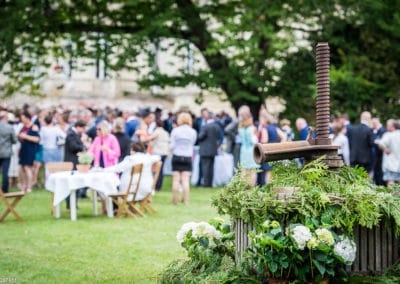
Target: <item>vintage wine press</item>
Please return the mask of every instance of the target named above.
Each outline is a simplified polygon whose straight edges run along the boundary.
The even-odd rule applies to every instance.
[[[330,102],[330,88],[329,75],[330,57],[329,45],[325,42],[317,43],[316,52],[317,93],[316,110],[316,138],[312,139],[311,130],[306,141],[299,141],[265,144],[259,143],[254,146],[254,158],[257,163],[261,164],[268,161],[273,161],[298,158],[304,158],[306,162],[313,160],[324,155],[326,157],[323,161],[331,168],[335,168],[343,166],[343,162],[340,156],[337,155],[338,146],[332,146],[329,136]]]

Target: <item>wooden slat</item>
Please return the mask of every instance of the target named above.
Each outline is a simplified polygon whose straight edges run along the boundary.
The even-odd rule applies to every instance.
[[[394,238],[393,253],[393,262],[395,263],[399,263],[400,261],[400,238]]]
[[[355,259],[351,267],[350,271],[354,271],[356,272],[360,271],[359,260],[360,262],[360,256],[359,247],[357,246],[356,258]],[[355,227],[354,230],[354,239],[356,244],[358,245],[360,243],[359,238],[360,234],[359,233],[359,227]]]
[[[385,228],[381,227],[381,250],[381,259],[382,267],[383,269],[388,267],[388,240],[387,231]]]
[[[388,266],[390,266],[394,264],[393,257],[393,241],[392,232],[391,230],[387,230],[388,247],[387,252],[387,260]]]
[[[374,227],[375,243],[376,243],[375,248],[375,270],[378,271],[382,271],[382,264],[381,257],[382,259],[381,236],[381,227]]]
[[[399,256],[400,250],[399,248],[400,238],[396,237],[395,232],[393,232],[393,255],[392,253],[393,262],[394,264],[399,263],[400,263],[400,254]]]
[[[241,250],[240,255],[241,258],[242,256],[242,255],[244,248],[244,236],[245,238],[244,233],[244,222],[245,221],[241,220],[240,227],[241,234],[240,243]]]
[[[373,271],[375,270],[375,250],[376,244],[374,236],[375,228],[367,230],[368,238],[368,270]]]
[[[365,228],[361,227],[360,232],[360,270],[363,271],[367,271],[367,263],[368,251],[367,253],[368,247],[368,241],[367,236],[368,236]]]

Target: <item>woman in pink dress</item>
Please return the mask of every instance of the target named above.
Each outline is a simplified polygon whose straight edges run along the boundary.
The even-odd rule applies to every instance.
[[[120,155],[120,147],[117,139],[111,132],[108,124],[106,120],[99,122],[96,128],[96,132],[97,136],[96,136],[88,150],[88,152],[94,154],[94,167],[100,167],[104,168],[112,166],[118,164],[118,159]]]

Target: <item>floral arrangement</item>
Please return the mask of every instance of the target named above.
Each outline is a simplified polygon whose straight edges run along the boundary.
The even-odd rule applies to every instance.
[[[207,222],[191,222],[183,224],[181,228],[178,232],[176,237],[178,241],[188,252],[189,256],[193,256],[193,253],[203,249],[211,249],[217,251],[222,249],[222,253],[233,253],[233,234],[230,229],[230,225],[226,223],[222,218],[215,218]]]
[[[79,164],[91,164],[93,162],[94,158],[93,154],[92,154],[88,152],[81,152],[79,156],[78,155],[78,160]]]
[[[217,283],[223,283],[231,276],[230,273],[235,267],[234,256],[234,236],[230,224],[226,223],[222,218],[214,218],[206,222],[191,222],[183,224],[176,236],[177,240],[187,252],[189,259],[176,261],[170,264],[163,272],[160,276],[159,283],[200,283],[205,280]]]
[[[251,241],[251,245],[248,249],[247,256],[250,262],[255,264],[259,279],[271,278],[292,280],[296,280],[304,282],[311,280],[318,282],[327,277],[334,277],[337,269],[344,265],[351,265],[356,256],[356,246],[354,242],[344,235],[338,236],[332,231],[325,227],[305,226],[301,224],[290,224],[284,232],[279,222],[267,220],[262,224],[260,233],[252,232],[248,235]]]
[[[368,173],[362,168],[342,167],[333,171],[321,161],[322,157],[300,167],[295,161],[285,162],[276,162],[272,171],[272,182],[263,187],[250,187],[246,184],[239,171],[217,196],[213,200],[213,204],[217,207],[219,215],[228,215],[234,219],[238,218],[256,226],[268,218],[272,218],[281,222],[288,221],[292,223],[305,223],[310,216],[314,216],[322,223],[331,224],[334,228],[351,236],[355,227],[360,226],[367,228],[372,228],[383,222],[387,227],[392,226],[396,235],[400,237],[400,195],[397,189],[377,186],[371,183]],[[283,187],[297,188],[297,190],[284,198],[280,198],[274,189]]]
[[[206,244],[206,246],[213,247],[220,241],[222,237],[222,233],[213,226],[206,222],[201,222],[197,223],[193,222],[189,222],[184,224],[178,232],[177,235],[177,239],[180,244],[185,247],[189,246],[194,243],[198,242],[203,245]]]

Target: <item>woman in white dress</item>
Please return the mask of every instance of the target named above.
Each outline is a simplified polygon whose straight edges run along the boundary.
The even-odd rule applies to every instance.
[[[48,114],[44,119],[45,125],[41,128],[39,133],[41,138],[40,143],[43,147],[43,154],[42,158],[45,166],[45,178],[47,178],[47,169],[46,164],[50,162],[59,162],[63,161],[63,149],[59,146],[65,143],[66,133],[58,126],[54,125],[53,120],[53,114]]]
[[[382,139],[377,143],[384,153],[382,164],[383,176],[383,180],[387,182],[387,187],[393,187],[395,183],[399,183],[400,181],[400,123],[393,119],[389,119],[386,124],[387,131],[382,137]]]
[[[139,142],[132,142],[131,147],[131,155],[126,156],[124,160],[116,165],[105,168],[104,169],[105,172],[110,172],[121,173],[119,191],[126,191],[128,187],[131,175],[131,170],[133,165],[143,164],[142,174],[139,187],[136,196],[135,200],[139,201],[145,198],[148,194],[152,192],[153,177],[152,170],[152,165],[157,162],[161,160],[160,156],[156,155],[151,155],[147,153],[143,143]],[[136,188],[136,184],[135,179],[132,184],[131,193]]]
[[[17,143],[13,144],[12,147],[12,153],[13,153],[11,157],[9,171],[8,173],[10,182],[10,187],[17,186],[18,181],[19,169],[19,157],[20,143],[17,139]],[[19,117],[14,115],[13,113],[9,113],[9,122],[11,122],[15,133],[17,135],[21,130],[23,126],[21,122],[19,121]]]
[[[332,145],[341,147],[338,150],[338,155],[341,156],[345,164],[345,165],[350,166],[350,155],[349,142],[347,137],[345,133],[346,133],[346,128],[342,122],[340,120],[336,119],[333,123],[333,134],[329,136],[332,140]]]

